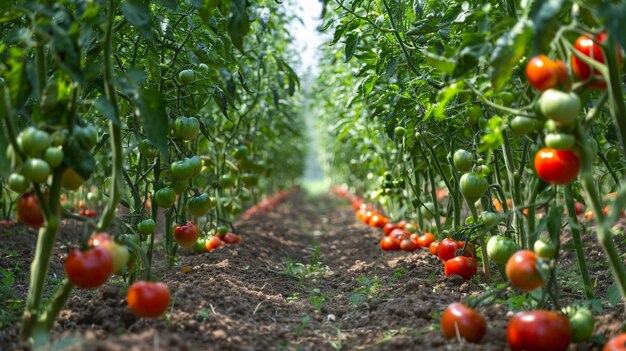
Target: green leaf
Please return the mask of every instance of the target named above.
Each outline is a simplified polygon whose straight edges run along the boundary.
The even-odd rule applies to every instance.
[[[452,74],[456,66],[455,60],[442,56],[423,50],[422,52],[424,55],[428,64],[446,74]]]
[[[110,102],[105,96],[101,95],[94,101],[93,106],[98,111],[105,117],[109,119],[114,125],[119,126],[119,121],[118,117],[115,113],[114,109]]]
[[[462,81],[457,83],[454,83],[446,87],[438,93],[437,98],[438,103],[434,111],[435,119],[440,121],[446,117],[445,113],[445,109],[448,102],[455,96],[460,92],[461,92],[464,85]]]
[[[556,206],[554,205],[549,207],[548,214],[548,220],[547,227],[551,242],[554,243],[558,243],[560,240],[561,224],[561,220],[563,212],[563,206]]]
[[[490,61],[490,65],[489,72],[492,84],[495,91],[499,91],[510,78],[513,69],[524,55],[528,41],[532,39],[533,31],[532,23],[527,19],[520,19],[512,29],[497,40]]]
[[[626,2],[622,2],[615,4],[603,4],[598,9],[599,16],[605,18],[605,24],[611,37],[617,40],[622,48],[626,48]]]
[[[166,158],[168,154],[168,140],[167,138],[169,126],[163,98],[157,87],[150,86],[142,91],[136,103],[138,107],[138,113],[142,120],[144,130],[148,138]]]
[[[217,103],[219,108],[222,113],[227,119],[229,118],[228,113],[228,100],[223,90],[215,86],[215,90],[213,94],[214,101]]]
[[[138,1],[130,0],[123,3],[120,8],[122,13],[128,22],[135,26],[145,38],[151,41],[153,40],[152,30],[151,11],[147,5]]]
[[[379,76],[375,74],[371,74],[361,81],[357,87],[357,93],[361,98],[365,98],[367,95],[371,93]]]
[[[504,139],[502,134],[503,128],[504,123],[502,118],[498,116],[494,116],[488,121],[488,125],[486,129],[485,134],[482,136],[480,144],[478,148],[478,152],[483,152],[489,150],[494,150],[498,148],[502,143]]]
[[[242,52],[244,51],[243,44],[243,38],[250,32],[250,22],[247,13],[247,4],[246,0],[231,0],[231,16],[229,20],[228,27],[229,35],[234,46]]]
[[[358,33],[353,32],[353,33],[348,34],[345,44],[345,55],[346,57],[344,62],[349,62],[355,53],[357,48],[360,37],[360,34]]]
[[[558,25],[558,22],[554,21],[563,6],[564,0],[547,0],[538,2],[539,7],[536,12],[532,15],[532,19],[535,28],[534,41],[535,42],[534,49],[534,55],[543,52],[545,45],[549,43],[553,38],[549,35],[550,29],[554,26]]]
[[[220,0],[203,0],[200,4],[196,5],[197,10],[198,8],[200,18],[205,22],[203,23],[208,23],[212,16],[219,3]]]

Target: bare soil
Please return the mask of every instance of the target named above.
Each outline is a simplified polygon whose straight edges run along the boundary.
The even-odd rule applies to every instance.
[[[377,350],[506,350],[505,334],[508,315],[516,302],[525,302],[518,293],[511,291],[494,305],[479,308],[487,320],[488,332],[480,344],[463,344],[456,340],[445,340],[439,330],[439,314],[449,304],[486,291],[479,275],[468,282],[457,276],[446,278],[440,263],[424,249],[415,253],[384,252],[379,249],[380,230],[370,228],[355,220],[354,213],[347,203],[334,197],[311,198],[302,192],[295,192],[276,210],[235,223],[243,241],[217,251],[197,255],[184,250],[176,267],[158,269],[156,274],[172,291],[172,303],[165,317],[157,319],[137,319],[126,307],[125,298],[126,284],[119,278],[112,278],[108,285],[93,291],[76,290],[56,322],[51,337],[56,350]],[[2,316],[14,314],[25,297],[28,285],[29,264],[34,252],[36,232],[21,225],[5,225],[0,231],[0,273],[15,277],[10,289],[0,290]],[[593,234],[584,236],[592,277],[597,284],[596,292],[602,300],[594,305],[597,325],[593,341],[570,346],[572,350],[599,349],[605,338],[616,334],[625,318],[622,304],[609,305],[612,280]],[[63,228],[50,268],[50,277],[58,282],[63,276],[63,260],[69,244],[82,234],[76,226],[68,222]],[[566,251],[562,276],[572,280],[563,281],[563,301],[583,301],[581,284],[578,280],[574,251]],[[28,349],[17,344],[17,321],[12,321],[0,331],[0,350]],[[617,240],[624,253],[623,236],[616,236]]]

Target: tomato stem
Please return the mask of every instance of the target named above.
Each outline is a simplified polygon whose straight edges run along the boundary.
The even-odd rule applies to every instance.
[[[565,201],[569,217],[569,225],[578,262],[581,276],[583,281],[585,294],[587,299],[590,300],[594,299],[594,295],[591,282],[589,275],[583,250],[583,245],[579,228],[579,224],[577,218],[572,186],[570,182],[564,188]]]

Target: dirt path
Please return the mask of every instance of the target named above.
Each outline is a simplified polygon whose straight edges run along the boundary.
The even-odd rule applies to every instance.
[[[184,252],[179,265],[156,272],[172,291],[173,300],[166,317],[155,320],[138,320],[126,307],[124,282],[115,279],[107,286],[95,291],[78,291],[69,301],[53,331],[53,339],[59,344],[74,345],[64,349],[75,350],[393,350],[505,350],[506,307],[499,305],[481,309],[489,325],[487,334],[480,345],[461,345],[457,342],[444,340],[438,328],[439,314],[449,303],[463,299],[481,290],[478,279],[466,282],[459,277],[444,278],[440,264],[427,252],[383,252],[377,247],[381,233],[356,221],[352,210],[345,202],[331,197],[311,198],[297,191],[274,211],[237,223],[242,239],[240,244],[210,253],[196,255]],[[15,328],[11,328],[0,341],[0,350],[15,350]],[[52,267],[58,267],[64,256],[59,248]]]

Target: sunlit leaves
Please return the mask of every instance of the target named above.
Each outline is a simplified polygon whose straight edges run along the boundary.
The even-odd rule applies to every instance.
[[[231,0],[231,15],[228,26],[228,32],[234,46],[241,51],[244,51],[243,44],[243,38],[250,32],[250,21],[247,14],[247,0]]]
[[[349,62],[354,54],[355,54],[359,41],[360,37],[360,33],[354,32],[348,34],[346,38],[345,47],[345,61],[343,62]]]
[[[153,39],[152,30],[152,23],[150,15],[151,13],[149,8],[145,4],[138,1],[125,1],[120,7],[122,13],[128,22],[135,26],[145,38],[151,40]]]
[[[499,116],[494,116],[489,119],[485,133],[481,138],[480,144],[478,150],[479,152],[483,152],[488,150],[492,151],[500,147],[500,145],[504,142],[502,131],[503,133],[504,123],[503,119]]]
[[[626,48],[626,21],[624,20],[626,17],[626,1],[618,4],[603,4],[599,7],[598,12],[600,15],[606,19],[606,25],[611,36],[613,38],[618,41],[622,48]]]
[[[526,19],[520,19],[512,29],[497,40],[493,53],[491,56],[489,73],[494,90],[497,91],[501,89],[509,79],[513,70],[525,53],[527,44],[533,35],[533,31],[532,22]]]

